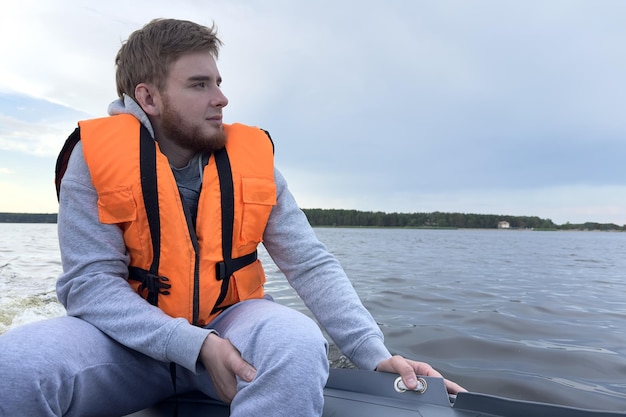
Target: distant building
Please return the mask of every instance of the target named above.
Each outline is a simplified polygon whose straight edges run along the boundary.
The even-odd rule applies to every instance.
[[[510,228],[510,223],[506,221],[499,221],[497,226],[499,230],[500,229],[506,229]]]

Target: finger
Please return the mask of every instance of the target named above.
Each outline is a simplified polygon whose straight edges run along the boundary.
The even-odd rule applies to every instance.
[[[399,356],[397,356],[392,358],[392,363],[396,373],[400,374],[401,378],[405,385],[409,389],[416,389],[418,384],[416,373],[416,369],[405,359]]]
[[[444,382],[448,393],[451,394],[456,394],[460,392],[467,392],[467,390],[461,386],[454,382],[446,379],[444,379]]]
[[[236,382],[234,377],[229,376],[227,372],[226,375],[218,375],[215,376],[211,375],[214,387],[217,392],[219,399],[224,402],[230,404],[234,397],[237,392]],[[225,378],[221,377],[225,376]]]
[[[223,402],[229,404],[231,403],[236,391],[234,392],[229,389],[225,387],[219,387],[219,389],[216,385],[216,389],[218,394],[219,399]]]
[[[447,379],[443,378],[443,375],[429,365],[424,363],[417,363],[416,372],[418,375],[422,375],[434,377],[438,377],[444,379],[444,383],[446,387],[448,393],[455,394],[459,392],[463,392],[467,391],[466,389],[454,382]]]
[[[415,372],[419,375],[436,377],[440,377],[443,378],[442,374],[440,373],[431,366],[429,364],[421,362],[411,362],[414,366]]]
[[[256,369],[242,358],[238,357],[235,363],[232,368],[235,375],[247,382],[251,382],[254,378],[256,374]]]

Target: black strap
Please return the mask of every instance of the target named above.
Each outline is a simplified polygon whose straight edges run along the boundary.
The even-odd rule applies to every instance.
[[[217,280],[222,282],[220,293],[215,303],[212,313],[225,309],[227,306],[219,307],[227,295],[231,276],[234,272],[256,261],[258,251],[233,259],[232,255],[234,218],[234,207],[235,203],[234,194],[234,189],[231,166],[229,158],[225,148],[223,148],[214,153],[220,186],[222,222],[222,249],[223,261],[216,264],[216,276]]]
[[[129,279],[140,281],[139,291],[148,290],[147,301],[154,306],[158,306],[158,298],[159,294],[168,295],[171,285],[166,283],[169,279],[158,274],[160,259],[160,245],[161,241],[160,228],[160,219],[158,197],[156,163],[156,145],[150,134],[145,127],[141,126],[140,131],[140,178],[145,209],[149,226],[152,246],[153,256],[149,270],[131,266],[129,269]]]
[[[58,201],[60,197],[60,192],[61,182],[64,175],[67,169],[67,166],[72,152],[75,146],[80,140],[80,129],[78,126],[73,132],[66,140],[62,149],[59,154],[56,162],[55,171],[55,183],[56,189],[57,197]]]
[[[267,136],[270,141],[270,142],[272,146],[272,152],[274,155],[275,150],[275,146],[270,134],[267,130],[261,129]]]
[[[140,172],[142,192],[147,218],[149,224],[153,253],[153,257],[149,272],[154,275],[158,275],[158,271],[160,260],[160,245],[161,241],[160,230],[160,221],[158,197],[157,171],[156,168],[156,145],[147,129],[142,125],[140,129]]]
[[[138,272],[144,276],[141,287],[145,285],[148,290],[148,296],[147,301],[157,307],[159,294],[168,295],[170,286],[172,285],[165,283],[170,280],[166,277],[157,275],[160,263],[160,247],[161,243],[160,222],[160,212],[158,198],[158,192],[156,150],[156,143],[146,128],[141,124],[140,131],[140,172],[142,192],[151,238],[153,254],[150,271],[146,271],[138,268],[129,267],[129,275],[133,276],[133,271]],[[176,378],[176,363],[170,362],[170,375],[175,395],[177,391]],[[175,416],[178,416],[178,404],[176,404]]]
[[[175,401],[174,408],[174,413],[173,417],[178,417],[179,415],[179,400],[177,390],[177,382],[176,384],[177,376],[177,366],[175,362],[170,362],[170,377],[172,382]]]
[[[251,253],[238,258],[226,260],[222,262],[217,263],[216,268],[216,276],[217,280],[223,280],[229,277],[236,271],[254,262],[258,259],[257,250]]]
[[[232,175],[232,171],[229,158],[225,148],[223,148],[214,153],[220,186],[222,223],[222,252],[224,261],[220,264],[224,265],[223,269],[224,275],[220,275],[222,283],[220,293],[215,303],[213,311],[218,311],[218,307],[223,301],[227,294],[229,286],[230,276],[227,265],[229,265],[232,259],[232,244],[234,216],[234,189]],[[218,265],[215,270],[218,271]],[[216,277],[218,276],[218,272],[216,272]]]

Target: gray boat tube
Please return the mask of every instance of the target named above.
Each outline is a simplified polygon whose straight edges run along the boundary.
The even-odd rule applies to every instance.
[[[455,397],[448,397],[442,378],[421,377],[422,388],[418,392],[406,390],[397,380],[397,375],[379,372],[350,369],[332,369],[324,392],[325,400],[323,417],[495,417],[626,417],[626,412],[599,411],[505,398],[483,394],[466,392],[460,393]],[[229,405],[208,398],[198,393],[192,393],[167,400],[149,409],[128,415],[127,417],[229,417]]]

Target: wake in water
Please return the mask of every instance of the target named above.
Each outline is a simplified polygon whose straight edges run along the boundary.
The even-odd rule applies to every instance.
[[[1,224],[0,229],[0,334],[14,327],[27,323],[52,317],[60,316],[65,314],[64,308],[57,300],[55,290],[56,279],[61,272],[60,256],[56,239],[56,225],[44,224]]]

